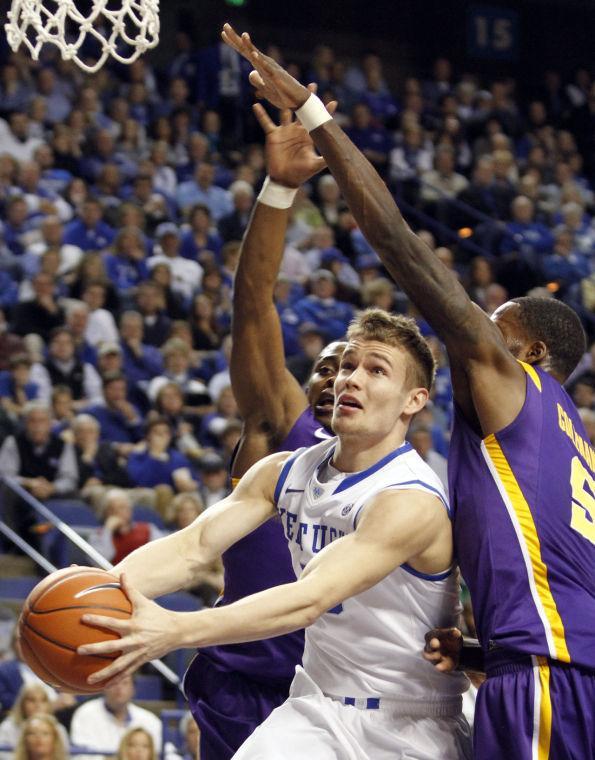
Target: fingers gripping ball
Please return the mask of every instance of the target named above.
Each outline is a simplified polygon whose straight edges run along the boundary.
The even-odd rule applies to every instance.
[[[114,632],[88,626],[80,622],[83,614],[97,614],[126,619],[130,617],[132,610],[130,602],[121,589],[118,579],[105,571],[93,568],[77,567],[54,572],[39,583],[31,592],[25,603],[19,623],[19,643],[23,659],[40,678],[54,687],[76,693],[93,693],[102,690],[102,682],[90,687],[86,679],[93,673],[103,668],[119,655],[91,656],[77,655],[77,646],[119,637]]]

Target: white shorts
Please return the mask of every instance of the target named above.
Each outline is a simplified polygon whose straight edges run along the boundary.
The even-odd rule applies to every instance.
[[[468,760],[472,757],[470,728],[461,713],[451,717],[438,717],[395,715],[395,710],[375,709],[360,709],[324,695],[303,669],[298,667],[287,701],[272,712],[265,722],[249,737],[234,756],[234,760],[348,760]]]

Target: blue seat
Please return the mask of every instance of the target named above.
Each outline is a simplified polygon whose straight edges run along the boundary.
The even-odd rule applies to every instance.
[[[163,700],[163,685],[162,678],[158,675],[153,675],[137,674],[134,679],[135,689],[135,699],[140,700]]]
[[[83,527],[91,528],[100,526],[100,522],[92,509],[84,502],[73,500],[50,500],[45,504],[54,514],[58,518],[73,528]]]
[[[186,612],[197,611],[203,607],[201,600],[187,592],[181,591],[175,593],[167,594],[156,599],[157,603],[169,610],[177,612]]]
[[[140,522],[148,522],[163,530],[165,529],[165,525],[160,515],[154,510],[148,507],[135,505],[133,511],[133,520]]]
[[[180,732],[179,725],[180,721],[185,714],[187,710],[179,709],[162,710],[160,715],[162,726],[162,742],[164,749],[166,744],[170,744],[179,749],[183,747],[184,743],[184,738]]]
[[[85,538],[92,529],[99,527],[100,522],[92,509],[86,503],[76,500],[56,500],[49,500],[46,505],[56,517],[75,530]],[[56,528],[52,528],[43,536],[42,551],[58,568],[66,567],[72,563],[86,565],[90,564],[90,560],[84,552],[75,546]]]
[[[6,577],[0,578],[0,599],[24,600],[36,585],[40,582],[41,578],[34,576],[23,576],[19,577]]]

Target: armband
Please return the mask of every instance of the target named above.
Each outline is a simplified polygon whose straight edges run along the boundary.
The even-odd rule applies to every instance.
[[[267,175],[257,199],[261,203],[268,206],[279,209],[287,209],[291,207],[297,192],[297,188],[290,188],[275,182]]]
[[[297,117],[302,125],[309,133],[324,123],[332,119],[332,115],[327,110],[323,103],[318,96],[312,93],[303,105],[295,111]]]

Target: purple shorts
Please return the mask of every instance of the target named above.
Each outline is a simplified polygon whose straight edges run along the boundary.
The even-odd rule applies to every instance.
[[[287,699],[291,681],[275,684],[258,682],[240,673],[229,671],[200,653],[189,666],[184,685],[191,711],[201,731],[200,744],[200,760],[230,760],[244,742],[272,711]]]
[[[521,657],[513,661],[495,663],[487,668],[488,677],[479,690],[476,704],[474,730],[474,757],[478,760],[583,760],[595,757],[595,671],[550,660],[544,657]]]

